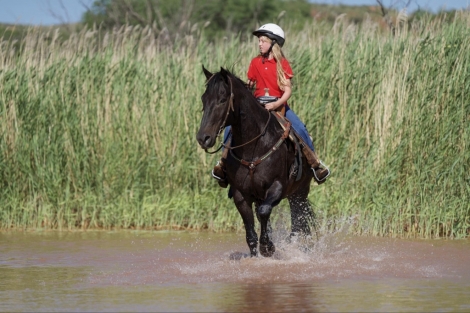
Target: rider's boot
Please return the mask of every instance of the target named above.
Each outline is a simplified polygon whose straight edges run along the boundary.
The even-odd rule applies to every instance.
[[[229,185],[228,184],[226,176],[224,162],[224,158],[222,157],[223,158],[219,161],[217,163],[214,167],[212,171],[212,177],[216,179],[217,180],[220,187],[225,188]]]
[[[302,151],[306,158],[308,163],[311,167],[313,174],[315,180],[319,185],[325,182],[327,177],[330,175],[330,171],[321,161],[318,157],[315,151],[312,151],[308,146],[304,145],[302,149]]]

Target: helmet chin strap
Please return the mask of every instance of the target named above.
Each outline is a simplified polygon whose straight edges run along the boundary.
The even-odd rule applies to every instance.
[[[262,61],[263,65],[265,63],[265,59],[269,57],[269,55],[271,52],[273,47],[276,42],[277,41],[273,39],[270,47],[266,53],[262,54]]]

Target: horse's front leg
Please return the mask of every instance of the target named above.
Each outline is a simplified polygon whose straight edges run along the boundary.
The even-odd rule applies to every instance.
[[[253,257],[258,255],[257,254],[258,238],[254,226],[255,223],[253,214],[252,203],[247,202],[241,193],[237,190],[233,190],[233,198],[236,206],[242,218],[245,227],[246,235],[246,241],[249,247],[251,256]]]
[[[277,181],[275,181],[266,192],[266,196],[265,200],[261,203],[257,209],[257,214],[260,224],[261,228],[260,241],[260,253],[265,257],[271,257],[275,251],[275,247],[271,240],[270,235],[270,225],[269,223],[270,215],[274,206],[276,206],[281,201],[282,197],[282,185]]]

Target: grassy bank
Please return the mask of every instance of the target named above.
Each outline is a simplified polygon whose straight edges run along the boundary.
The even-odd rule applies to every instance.
[[[241,229],[242,223],[234,205],[208,174],[218,156],[205,154],[197,145],[195,138],[201,115],[201,95],[205,87],[201,64],[213,71],[225,66],[244,79],[249,60],[257,54],[256,41],[248,35],[213,43],[202,40],[199,29],[175,42],[166,42],[164,34],[153,34],[151,30],[128,27],[103,36],[92,30],[79,32],[62,44],[55,40],[55,33],[31,32],[21,43],[21,52],[10,41],[2,41],[0,48],[0,228],[126,228],[187,227],[220,230]],[[399,29],[395,36],[379,33],[374,25],[352,26],[338,20],[333,29],[317,24],[306,25],[301,33],[288,33],[285,51],[292,64],[295,74],[292,107],[307,124],[321,157],[333,170],[330,182],[320,186],[312,186],[311,200],[324,228],[335,228],[347,221],[354,233],[407,237],[464,237],[469,235],[470,223],[469,125],[470,121],[470,15],[464,12],[451,23],[422,23]],[[281,202],[281,211],[288,205]]]

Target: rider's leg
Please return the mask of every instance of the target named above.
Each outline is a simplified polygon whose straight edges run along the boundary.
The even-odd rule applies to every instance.
[[[212,171],[212,175],[218,182],[219,186],[226,188],[228,185],[225,172],[225,166],[224,161],[226,160],[228,152],[229,149],[226,149],[222,148],[222,156],[221,158],[214,167]],[[230,126],[226,126],[224,133],[224,141],[223,139],[224,144],[229,145],[230,145],[230,138],[231,140],[230,131]]]
[[[318,184],[325,182],[330,173],[329,169],[323,165],[321,161],[318,157],[315,151],[313,143],[309,135],[305,125],[291,109],[287,107],[286,112],[286,118],[290,121],[295,132],[301,137],[301,141],[303,141],[303,146],[302,151],[306,158],[308,163],[311,167],[314,174],[314,178]]]

